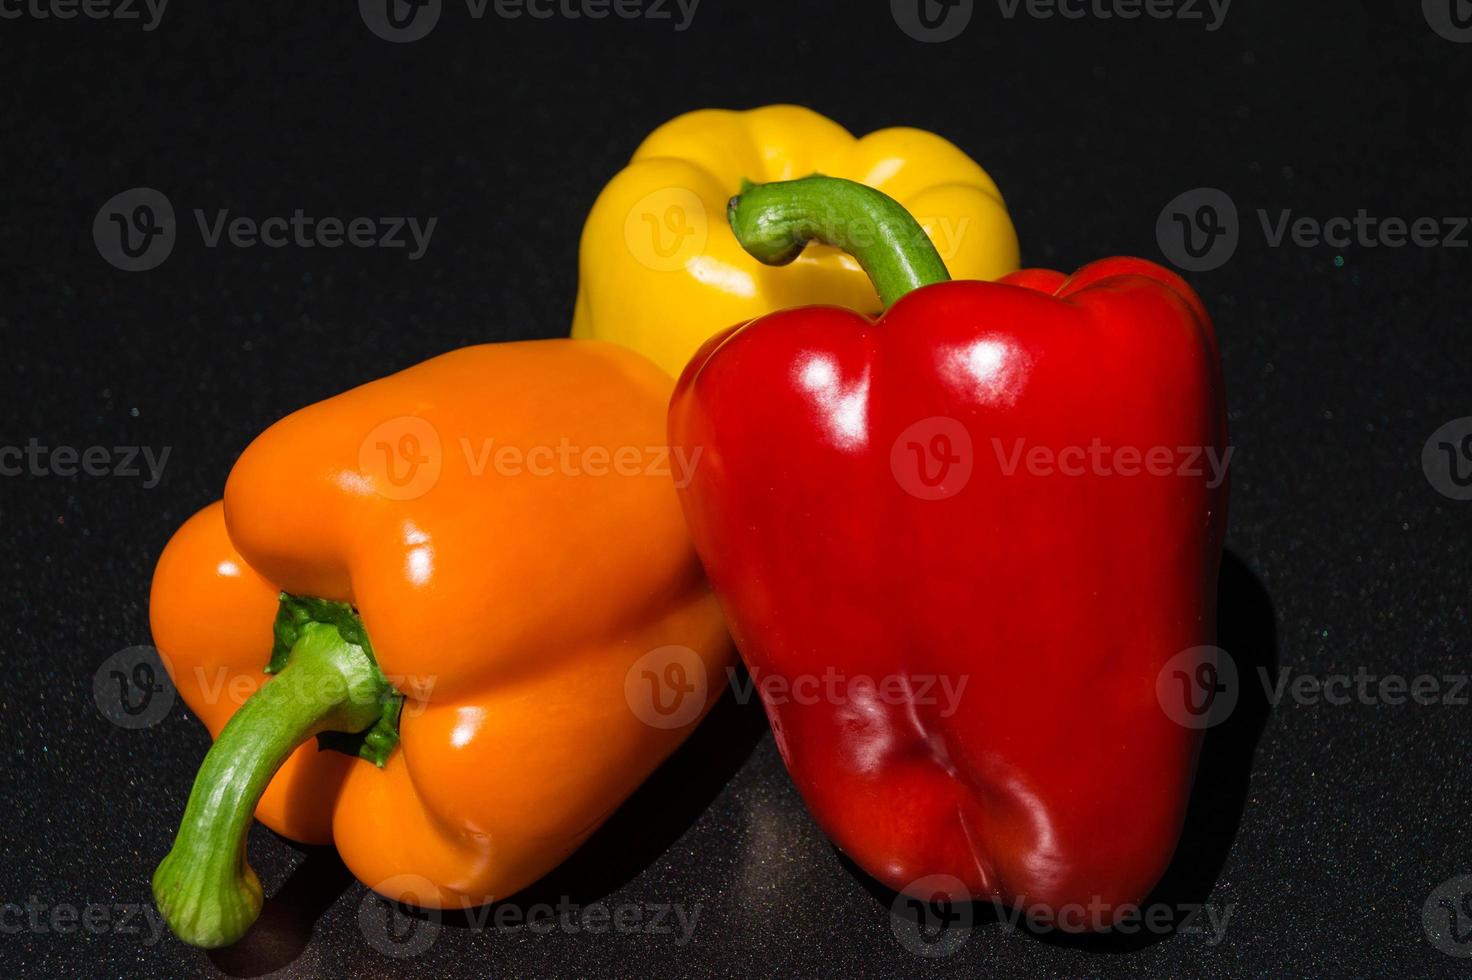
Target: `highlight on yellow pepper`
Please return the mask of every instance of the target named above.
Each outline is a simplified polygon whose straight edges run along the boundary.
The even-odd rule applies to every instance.
[[[873,313],[882,307],[869,278],[849,254],[815,242],[786,269],[766,267],[744,252],[726,222],[726,206],[745,181],[760,183],[798,178],[817,173],[858,181],[885,192],[918,219],[955,279],[996,279],[1019,268],[1018,239],[997,186],[983,168],[944,137],[914,128],[887,128],[856,138],[839,124],[810,109],[793,105],[775,105],[743,111],[708,109],[684,114],[660,126],[638,147],[631,162],[602,190],[585,224],[580,243],[580,278],[572,336],[615,342],[637,350],[676,377],[701,344],[717,331],[774,310],[809,304],[830,304]]]

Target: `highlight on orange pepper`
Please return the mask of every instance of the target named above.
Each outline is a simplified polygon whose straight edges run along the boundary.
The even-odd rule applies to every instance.
[[[168,924],[184,941],[207,948],[234,943],[260,914],[262,887],[245,860],[251,814],[288,839],[335,846],[356,877],[391,898],[430,908],[469,907],[505,897],[537,879],[570,855],[694,728],[719,693],[733,650],[686,533],[675,489],[700,460],[669,455],[664,420],[673,382],[645,358],[608,343],[555,340],[476,346],[453,352],[303,409],[273,425],[246,449],[229,476],[223,498],[185,522],[160,557],[150,597],[153,634],[180,694],[217,740],[200,768],[175,844],[153,877],[154,896]],[[671,691],[644,683],[675,672],[691,681]]]

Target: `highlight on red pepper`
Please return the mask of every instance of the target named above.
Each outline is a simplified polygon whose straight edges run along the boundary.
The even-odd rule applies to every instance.
[[[274,424],[245,450],[230,474],[223,498],[187,520],[163,551],[153,580],[150,615],[154,636],[179,693],[217,739],[201,765],[174,844],[153,876],[154,899],[173,932],[194,946],[217,947],[239,940],[260,912],[263,888],[245,858],[252,815],[282,835],[306,843],[333,843],[357,878],[396,899],[431,908],[474,907],[520,890],[568,857],[685,738],[719,694],[731,646],[685,530],[674,488],[696,461],[672,459],[665,442],[665,412],[673,381],[649,361],[623,347],[592,341],[557,340],[485,345],[455,351],[303,409]],[[681,692],[678,716],[651,720],[626,693],[643,660],[673,650],[709,685]]]
[[[844,248],[867,270],[886,309],[877,319],[829,306],[766,314],[712,337],[684,370],[670,408],[671,446],[704,449],[704,463],[680,495],[694,540],[769,716],[781,756],[816,822],[849,857],[887,887],[930,900],[941,880],[948,898],[1103,911],[1058,923],[1065,929],[1107,928],[1160,879],[1179,838],[1198,751],[1201,727],[1178,723],[1156,692],[1164,668],[1191,669],[1208,659],[1226,514],[1227,422],[1217,343],[1203,304],[1179,276],[1139,258],[1106,258],[1072,274],[1026,269],[995,282],[953,281],[921,229],[894,200],[852,181],[816,176],[746,188],[730,204],[729,221],[743,248],[768,265],[789,263],[811,240]],[[836,677],[841,682],[806,685],[817,697],[791,697],[804,681]]]

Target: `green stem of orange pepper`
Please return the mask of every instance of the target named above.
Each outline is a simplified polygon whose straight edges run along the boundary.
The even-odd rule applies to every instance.
[[[322,732],[371,733],[358,753],[381,765],[393,745],[400,698],[380,672],[355,617],[344,604],[283,597],[283,616],[277,619],[278,650],[269,669],[280,671],[241,706],[224,727],[198,771],[174,845],[152,876],[153,897],[165,921],[182,940],[198,947],[214,948],[235,943],[258,917],[263,899],[261,884],[246,860],[246,839],[255,809],[275,772],[299,745]],[[307,618],[317,606],[333,611],[328,623]],[[283,628],[292,643],[281,649]]]

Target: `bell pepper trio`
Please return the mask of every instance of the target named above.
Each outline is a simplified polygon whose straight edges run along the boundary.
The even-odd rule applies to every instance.
[[[1071,275],[1017,268],[1017,240],[994,183],[957,148],[930,133],[893,128],[857,140],[817,113],[782,105],[744,113],[697,111],[657,129],[599,198],[584,228],[574,338],[468,347],[313,405],[277,422],[243,452],[217,501],[183,524],[160,557],[150,598],[154,637],[181,695],[215,736],[152,888],[163,917],[182,940],[206,948],[236,942],[260,913],[262,890],[245,857],[251,816],[295,841],[334,844],[360,881],[424,908],[471,907],[514,894],[566,859],[688,735],[718,696],[738,648],[761,694],[783,761],[819,826],[883,885],[929,899],[942,878],[949,898],[1126,909],[1159,880],[1179,836],[1200,737],[1157,700],[1157,677],[1212,642],[1227,489],[1194,469],[1165,466],[1163,452],[1226,449],[1218,349],[1203,305],[1179,277],[1141,259],[1104,259]],[[694,701],[670,718],[660,703],[638,704],[639,681],[675,667]],[[837,679],[824,697],[790,697],[804,681]],[[1162,464],[1124,476],[1127,450]],[[1102,448],[1120,454],[1116,468],[1082,465]]]

